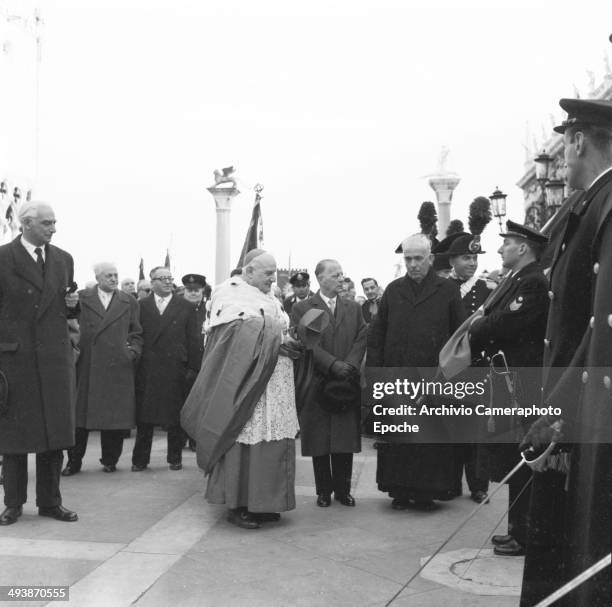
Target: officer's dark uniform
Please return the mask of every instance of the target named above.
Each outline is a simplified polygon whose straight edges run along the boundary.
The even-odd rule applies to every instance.
[[[309,274],[306,272],[299,272],[292,275],[289,280],[290,284],[294,287],[305,287],[310,285]],[[294,304],[312,297],[316,294],[309,290],[307,296],[302,299],[298,298],[295,294],[293,294],[285,298],[283,302],[283,307],[286,313],[290,315]]]
[[[530,510],[530,526],[520,607],[531,607],[610,553],[612,541],[611,525],[612,511],[612,244],[612,165],[582,192],[563,204],[566,216],[556,234],[549,277],[550,305],[545,341],[543,384],[545,404],[562,409],[564,441],[572,442],[568,476],[555,470],[534,474],[534,493]],[[554,130],[562,134],[568,127],[612,126],[612,101],[564,99],[559,103],[568,113],[568,119]],[[612,605],[612,578],[608,567],[581,584],[555,605],[578,607],[599,607]]]
[[[494,362],[496,371],[503,372],[505,367],[500,351],[504,354],[513,382],[514,393],[509,392],[505,376],[492,373],[493,407],[539,406],[541,395],[541,370],[548,305],[547,282],[539,263],[532,262],[506,278],[491,295],[484,305],[484,316],[472,324],[470,332],[472,354],[474,358],[482,352]],[[526,543],[531,471],[524,465],[509,481],[509,497],[508,536],[496,536],[496,552],[509,555],[523,554]],[[510,471],[519,460],[518,445],[534,418],[520,418],[498,417],[490,422],[495,424],[494,432],[489,435],[489,453],[491,480],[498,482]],[[506,234],[501,236],[527,240],[543,245],[547,238],[525,226],[508,221]]]
[[[202,328],[205,321],[207,312],[206,307],[207,297],[207,293],[210,294],[210,288],[206,281],[206,277],[198,274],[188,274],[182,277],[182,282],[186,289],[197,289],[202,288],[204,291],[201,301],[196,304],[194,308],[197,319],[197,325],[199,349],[199,359],[196,364],[200,368],[204,350],[204,341],[202,333]],[[194,452],[196,448],[196,442],[185,434],[185,443],[188,439],[189,448]],[[188,395],[195,380],[195,376],[187,387],[186,396]]]

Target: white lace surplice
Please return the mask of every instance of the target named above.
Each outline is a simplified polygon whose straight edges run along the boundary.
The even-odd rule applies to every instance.
[[[295,400],[293,360],[284,356],[279,356],[277,363],[265,389],[257,404],[251,417],[245,425],[236,441],[245,444],[254,444],[266,441],[275,441],[289,438],[294,439],[299,429]],[[289,326],[289,320],[287,316],[280,308],[280,303],[277,318],[284,332]]]

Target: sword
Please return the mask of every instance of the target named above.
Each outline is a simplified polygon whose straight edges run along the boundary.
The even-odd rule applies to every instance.
[[[612,552],[561,587],[542,601],[538,603],[535,607],[548,607],[597,573],[611,564],[612,560]]]
[[[476,506],[451,534],[412,576],[395,594],[384,606],[389,607],[410,584],[427,566],[473,517],[480,509],[486,505],[487,499]],[[503,486],[528,460],[522,458],[507,475],[502,479],[497,487],[490,493],[489,501]]]

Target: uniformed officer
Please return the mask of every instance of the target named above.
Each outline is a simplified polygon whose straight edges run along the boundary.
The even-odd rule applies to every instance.
[[[521,606],[533,605],[610,553],[612,546],[611,514],[612,510],[612,167],[612,101],[572,99],[562,99],[559,104],[568,114],[567,119],[554,130],[563,134],[568,187],[584,191],[584,195],[576,197],[558,235],[550,272],[550,309],[545,338],[544,375],[544,404],[562,409],[564,441],[572,443],[568,477],[555,484],[547,472],[534,474],[535,491],[544,479],[549,483],[547,489],[561,496],[552,507],[542,507],[540,502],[533,501],[530,513],[532,520],[522,588]],[[612,604],[612,578],[608,567],[581,584],[567,596],[573,607],[597,607]],[[540,449],[550,441],[552,418],[542,418],[533,426],[524,442]]]
[[[491,292],[486,282],[475,275],[478,267],[478,255],[484,254],[479,237],[467,232],[458,232],[446,237],[433,251],[436,256],[448,261],[450,272],[449,279],[455,282],[459,287],[463,305],[468,316],[472,315],[485,301]],[[480,503],[487,499],[488,483],[488,472],[486,462],[486,447],[466,442],[466,444],[457,445],[455,454],[456,474],[456,483],[455,494],[462,495],[462,479],[464,466],[467,481],[471,496],[475,502]]]
[[[290,277],[289,281],[292,286],[293,294],[284,299],[283,306],[285,311],[289,316],[294,304],[314,296],[314,294],[310,289],[310,278],[308,272],[297,272]]]
[[[206,305],[207,296],[206,298],[207,286],[206,277],[199,274],[191,273],[182,277],[182,283],[185,287],[184,296],[185,300],[193,304],[197,319],[198,342],[200,345],[199,351],[198,370],[201,365],[204,349],[204,341],[202,333],[202,328],[205,321],[207,312]],[[196,444],[194,439],[186,436],[186,443],[188,441],[189,447],[192,451],[196,451]],[[195,380],[194,377],[187,387],[186,392],[188,394]]]
[[[476,358],[483,353],[491,360],[492,371],[491,376],[492,403],[494,407],[531,406],[539,403],[541,392],[541,370],[548,305],[547,284],[539,260],[547,239],[537,231],[509,220],[503,242],[499,250],[507,276],[484,304],[484,314],[474,319],[469,329],[472,357]],[[528,521],[530,470],[524,466],[508,481],[509,493],[508,534],[492,536],[496,554],[512,556],[524,555]],[[519,459],[518,446],[531,419],[523,417],[515,418],[504,416],[490,420],[489,430],[496,433],[490,435],[489,455],[491,479],[498,482],[512,469]]]

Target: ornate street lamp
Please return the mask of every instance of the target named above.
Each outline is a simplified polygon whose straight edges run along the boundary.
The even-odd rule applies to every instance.
[[[553,158],[544,151],[546,150],[542,150],[542,151],[534,160],[535,164],[536,178],[540,184],[544,193],[544,185],[548,180],[550,176],[550,170],[553,162]]]
[[[565,182],[560,179],[550,179],[545,186],[545,201],[548,214],[548,218],[552,217],[561,206],[563,202],[564,196]]]
[[[493,215],[498,218],[500,229],[503,233],[502,218],[506,216],[507,213],[506,208],[506,201],[507,195],[501,192],[497,186],[496,189],[491,196],[489,196],[492,205]]]

